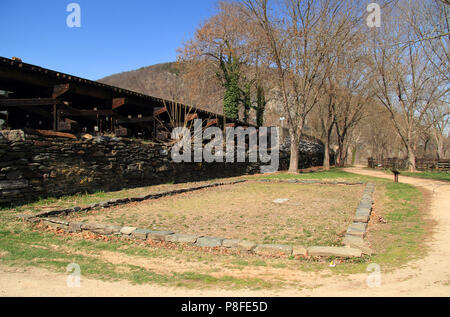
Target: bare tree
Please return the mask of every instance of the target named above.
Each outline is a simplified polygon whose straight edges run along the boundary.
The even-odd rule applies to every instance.
[[[324,95],[326,96],[323,101],[319,105],[318,110],[320,126],[320,138],[324,144],[324,157],[323,166],[325,170],[330,170],[330,145],[331,137],[336,121],[335,113],[334,110],[335,106],[334,101],[335,100],[332,91],[329,91],[329,93]]]
[[[416,171],[416,152],[420,131],[420,124],[432,106],[447,94],[448,90],[441,76],[436,76],[436,68],[429,67],[427,55],[423,46],[413,41],[414,32],[405,20],[405,14],[413,9],[407,6],[409,2],[403,1],[400,10],[396,7],[390,12],[384,12],[384,22],[381,28],[373,33],[374,37],[373,52],[375,86],[377,90],[376,95],[378,99],[389,112],[396,131],[400,137],[405,148],[408,158],[409,170]]]
[[[432,138],[436,147],[436,155],[437,159],[441,159],[445,158],[445,138],[448,131],[450,116],[450,107],[448,102],[442,102],[437,104],[428,111],[424,119],[427,125],[428,131],[429,129],[429,134]]]
[[[347,163],[349,140],[351,138],[353,130],[354,130],[364,117],[367,106],[370,105],[370,97],[366,94],[354,94],[347,92],[341,92],[340,96],[337,97],[337,100],[333,108],[335,119],[336,133],[338,149],[337,154],[337,165],[343,167]]]
[[[353,131],[364,117],[367,106],[372,103],[373,91],[371,83],[371,71],[367,54],[364,48],[366,41],[366,32],[361,32],[362,27],[358,24],[353,26],[353,32],[349,33],[348,40],[335,48],[333,54],[335,58],[331,70],[328,75],[328,82],[327,93],[330,99],[331,110],[335,127],[338,148],[337,155],[337,165],[344,166],[347,160],[348,147],[350,143],[348,139],[352,136]]]
[[[241,0],[249,12],[249,17],[256,20],[261,31],[265,36],[262,46],[268,48],[268,56],[277,73],[278,88],[282,96],[284,110],[287,120],[291,141],[291,154],[289,172],[298,172],[299,154],[299,143],[304,130],[307,119],[312,110],[318,105],[334,58],[330,53],[334,47],[345,44],[352,31],[351,24],[354,20],[351,14],[353,12],[352,1],[323,0],[319,1],[307,0],[291,0],[279,1],[257,0]]]
[[[423,48],[427,58],[430,63],[443,78],[450,82],[450,50],[449,46],[450,42],[450,2],[442,0],[427,0],[425,1],[413,1],[408,8],[403,7],[403,15],[408,22],[414,33],[414,37],[410,41],[419,45]]]
[[[258,35],[254,33],[250,22],[242,13],[241,7],[238,3],[226,2],[219,2],[219,9],[218,13],[205,22],[196,32],[194,38],[185,44],[178,59],[194,65],[191,69],[197,76],[204,66],[208,68],[216,75],[224,89],[224,111],[230,117],[238,119],[241,106],[243,110],[244,121],[248,120],[249,111],[252,105],[251,94],[253,84],[260,90],[263,86],[260,79],[259,65],[260,67],[259,51],[252,43]]]

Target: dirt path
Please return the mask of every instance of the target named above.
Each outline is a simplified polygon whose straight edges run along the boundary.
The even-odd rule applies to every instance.
[[[106,282],[89,279],[82,277],[80,288],[68,288],[66,284],[67,275],[50,272],[39,268],[16,269],[0,265],[0,296],[129,296],[188,296],[220,296],[231,297],[250,296],[254,297],[267,296],[450,296],[450,184],[432,180],[402,177],[400,181],[428,190],[432,193],[432,200],[430,208],[431,217],[437,222],[432,238],[429,244],[429,253],[425,258],[409,263],[404,267],[389,273],[383,273],[381,268],[381,287],[369,288],[366,283],[369,274],[356,274],[349,276],[338,276],[324,277],[323,274],[300,272],[290,273],[297,275],[298,281],[305,281],[304,285],[310,285],[311,281],[315,281],[315,287],[290,289],[259,291],[237,290],[226,291],[218,289],[210,290],[198,290],[150,285],[134,286],[127,282]],[[367,170],[360,168],[350,168],[345,171],[371,176],[386,178],[392,177],[381,172]],[[261,274],[273,274],[273,269],[267,267],[267,272],[257,272]]]

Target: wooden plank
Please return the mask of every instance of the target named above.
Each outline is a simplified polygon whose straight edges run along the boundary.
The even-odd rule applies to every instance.
[[[127,104],[128,102],[129,101],[125,98],[114,98],[112,102],[112,109],[115,110]]]
[[[154,103],[150,101],[132,97],[127,97],[125,98],[117,98],[118,105],[122,106],[124,105],[135,108],[135,107],[139,108],[143,110],[152,111]],[[124,99],[124,104],[120,104],[123,102],[119,99]]]
[[[218,119],[213,119],[215,120],[209,120],[206,126],[207,127],[213,126],[214,125],[218,125],[219,121]]]
[[[63,101],[51,98],[32,98],[30,99],[0,99],[0,107],[24,107],[45,106],[59,105],[63,104]]]
[[[76,141],[77,137],[75,135],[68,133],[59,132],[47,130],[41,130],[26,128],[24,128],[24,131],[29,134],[33,134],[42,136],[51,137],[59,137],[64,138],[75,139]]]
[[[198,115],[196,112],[195,114],[191,114],[187,116],[186,120],[187,122],[191,121],[195,119],[198,119]]]
[[[153,116],[155,116],[155,117],[165,113],[168,111],[167,108],[168,107],[161,107],[163,108],[158,108],[154,110]]]
[[[58,127],[57,131],[71,131],[72,125],[70,121],[72,120],[67,119],[67,121],[59,121],[58,123]]]
[[[234,123],[233,123],[226,124],[226,127],[229,128],[235,128],[236,126],[236,124]]]
[[[55,85],[53,88],[53,92],[52,97],[55,99],[59,97],[60,97],[65,94],[71,90],[71,88],[70,84],[64,84],[60,85]]]
[[[37,107],[23,107],[19,106],[18,109],[25,111],[25,112],[34,114],[40,116],[44,118],[52,118],[52,111],[45,109]]]
[[[58,130],[59,121],[60,115],[59,117],[58,109],[56,104],[54,104],[53,107],[53,130],[56,131]]]
[[[106,116],[115,116],[116,114],[114,111],[110,110],[81,110],[73,109],[67,110],[65,109],[60,111],[60,115],[63,117],[70,117],[68,116],[77,117],[87,117]]]
[[[132,124],[139,123],[154,122],[155,120],[156,119],[152,116],[148,116],[148,117],[137,118],[127,119],[129,118],[118,119],[117,122],[119,124],[127,124],[125,123]]]
[[[126,137],[128,134],[128,129],[125,128],[121,126],[119,126],[114,129],[116,136],[121,137]]]

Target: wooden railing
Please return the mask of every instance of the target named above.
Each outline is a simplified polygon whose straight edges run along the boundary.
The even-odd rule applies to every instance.
[[[408,170],[408,160],[404,159],[396,158],[386,158],[381,160],[377,160],[372,158],[368,158],[368,167],[371,168],[389,169]],[[440,171],[450,171],[450,159],[436,160],[438,159],[416,159],[416,167],[418,170],[427,171],[439,170]]]

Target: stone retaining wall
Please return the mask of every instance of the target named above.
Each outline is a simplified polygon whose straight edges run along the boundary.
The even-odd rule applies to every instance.
[[[188,163],[176,164],[171,160],[169,147],[161,144],[153,144],[119,138],[98,137],[88,140],[81,140],[46,137],[28,134],[21,130],[1,130],[0,135],[0,206],[23,204],[42,198],[100,191],[114,191],[123,189],[162,184],[173,182],[177,183],[190,182],[260,173],[260,163]],[[321,153],[310,150],[301,155],[301,164],[304,168],[319,164]],[[281,166],[288,166],[289,153],[280,152]]]
[[[33,135],[29,135],[20,130],[14,131],[0,131],[0,206],[28,203],[44,197],[57,197],[79,193],[90,193],[100,191],[110,191],[161,184],[172,182],[178,183],[189,182],[259,173],[261,167],[256,163],[238,163],[234,164],[216,163],[205,164],[189,163],[178,164],[171,162],[169,147],[159,144],[148,144],[125,139],[100,137],[89,140],[77,140],[57,138],[49,138]]]

